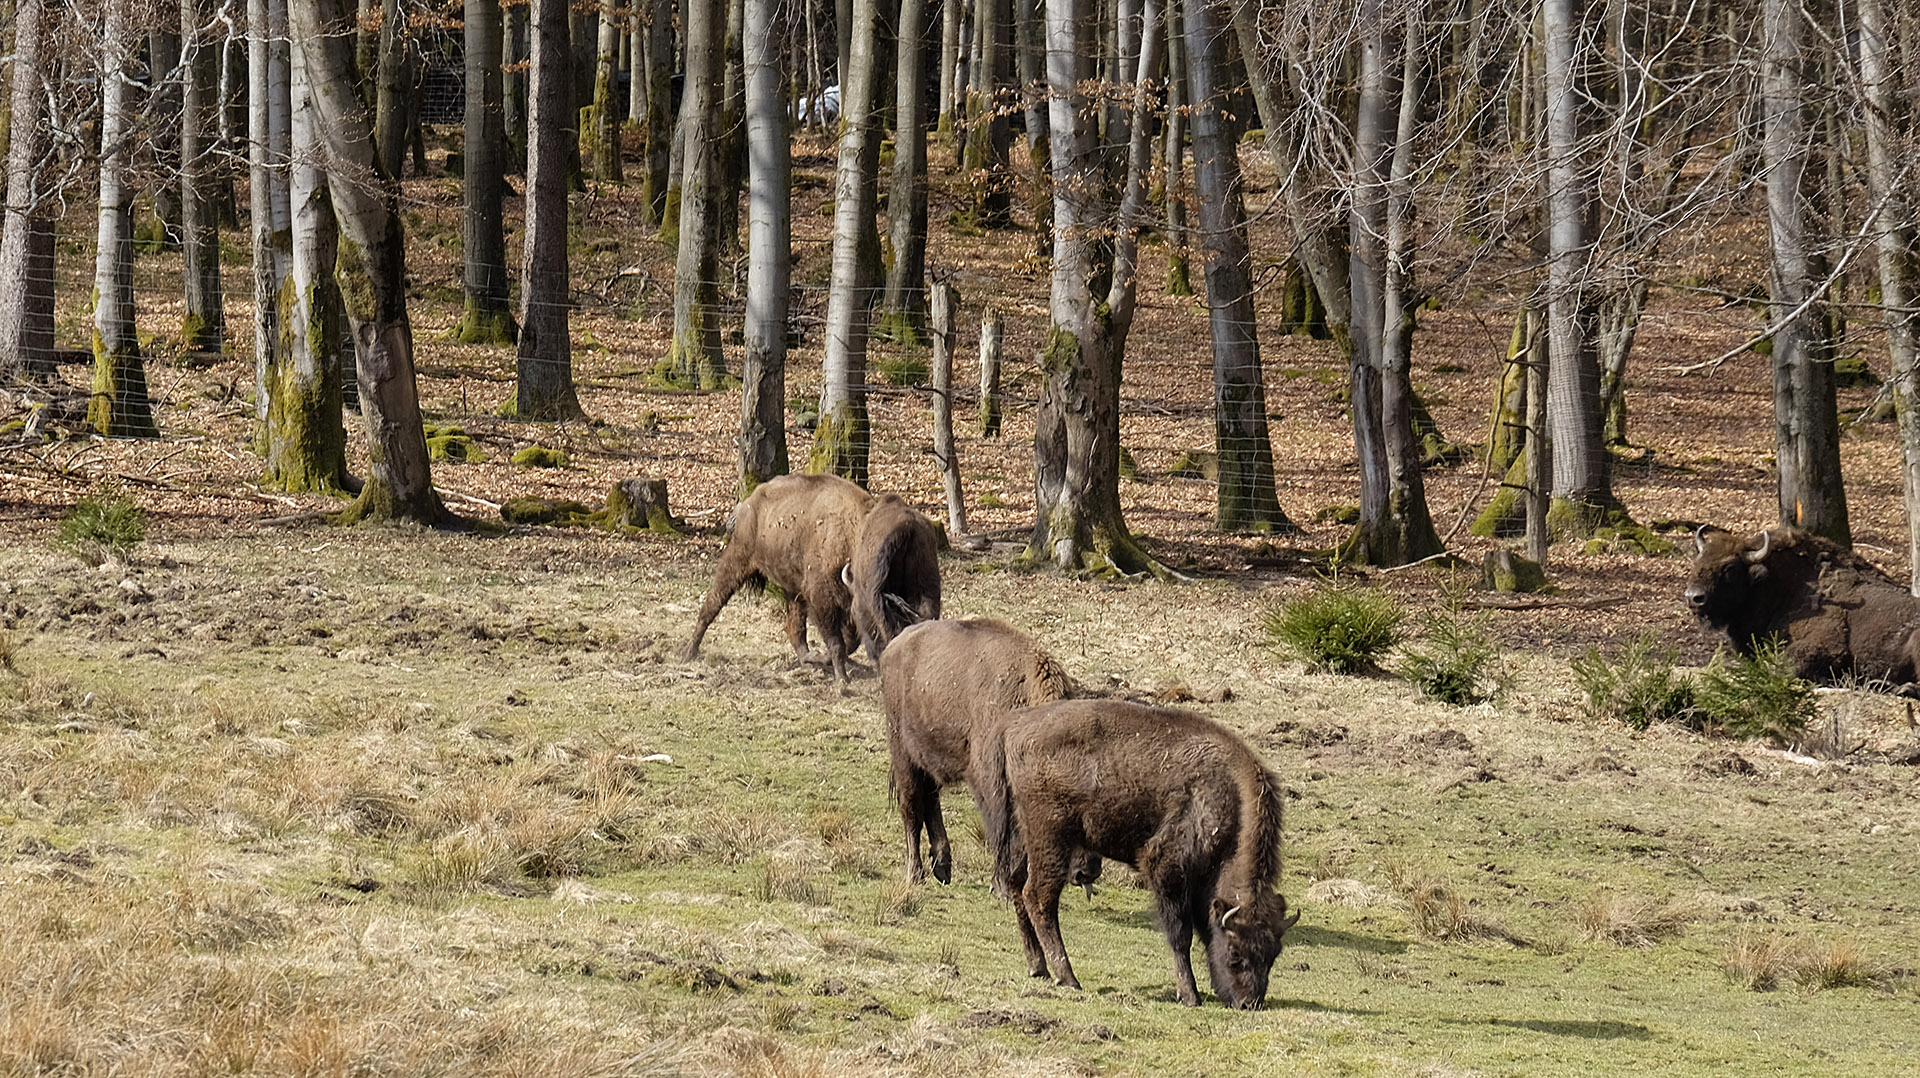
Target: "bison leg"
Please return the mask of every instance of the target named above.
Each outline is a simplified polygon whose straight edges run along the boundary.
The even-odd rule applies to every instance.
[[[906,873],[909,884],[924,883],[925,869],[921,857],[920,836],[924,825],[931,841],[933,828],[926,824],[927,791],[933,786],[931,777],[905,760],[899,748],[895,745],[892,763],[891,785],[903,826],[906,842]],[[936,846],[935,873],[943,883],[950,882],[947,876],[942,876],[938,850]],[[934,813],[938,813],[937,790],[933,790]]]
[[[933,874],[941,884],[950,884],[952,859],[948,835],[945,827],[938,786],[931,777],[923,775],[923,782],[919,791],[920,797],[919,813],[926,829]]]
[[[1064,844],[1057,835],[1028,833],[1027,844],[1028,877],[1020,895],[1025,914],[1031,919],[1033,931],[1056,984],[1077,989],[1081,987],[1073,971],[1061,936],[1058,918],[1059,899],[1068,879]]]
[[[785,613],[785,631],[799,662],[803,663],[812,662],[812,657],[807,642],[807,634],[808,606],[803,595],[796,594],[789,597]]]
[[[1187,908],[1165,889],[1166,881],[1156,880],[1154,884],[1156,907],[1169,946],[1173,953],[1179,1002],[1187,1006],[1198,1006],[1200,1002],[1191,961],[1191,952],[1194,930],[1194,924]]]
[[[1021,897],[1016,895],[1015,904],[1018,928],[1021,934],[1023,948],[1031,977],[1039,978],[1048,976],[1049,972],[1047,962],[1032,921]]]
[[[690,660],[698,657],[704,635],[711,623],[734,594],[754,573],[754,566],[745,544],[730,543],[717,562],[714,581],[702,603],[691,639],[683,651],[683,658]]]

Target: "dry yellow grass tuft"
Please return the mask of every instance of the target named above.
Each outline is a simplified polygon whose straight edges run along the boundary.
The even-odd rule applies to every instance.
[[[1702,904],[1694,899],[1658,898],[1601,891],[1590,896],[1576,913],[1576,921],[1583,939],[1592,942],[1609,942],[1625,946],[1645,948],[1678,934],[1699,915]]]
[[[1406,903],[1410,922],[1418,935],[1431,940],[1457,942],[1493,940],[1516,944],[1524,942],[1493,917],[1477,907],[1475,902],[1463,896],[1443,877],[1401,866],[1388,866],[1389,879]]]
[[[1728,945],[1724,962],[1726,972],[1735,982],[1752,991],[1770,991],[1792,982],[1810,990],[1876,986],[1885,977],[1852,941],[1816,941],[1797,939],[1775,931],[1744,927]]]

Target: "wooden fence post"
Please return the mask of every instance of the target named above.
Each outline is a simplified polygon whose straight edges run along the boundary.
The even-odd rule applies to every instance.
[[[979,372],[979,433],[982,438],[997,438],[1001,429],[1000,366],[1002,331],[1002,315],[996,308],[988,307],[982,314],[980,337]]]
[[[932,336],[933,441],[935,454],[942,476],[948,504],[948,529],[950,541],[958,542],[966,533],[966,514],[952,424],[952,362],[954,338],[954,315],[958,302],[957,290],[949,283],[939,282],[932,285],[930,291],[930,313]]]

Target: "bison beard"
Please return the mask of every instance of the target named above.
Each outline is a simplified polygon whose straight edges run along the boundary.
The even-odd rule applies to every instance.
[[[1704,524],[1695,534],[1696,558],[1684,597],[1697,618],[1724,632],[1736,650],[1747,656],[1769,638],[1779,638],[1798,676],[1827,682],[1850,675],[1892,683],[1911,695],[1920,672],[1920,600],[1863,558],[1829,540],[1790,527],[1764,531],[1750,541]]]
[[[809,618],[819,631],[837,682],[845,683],[847,654],[863,639],[875,658],[894,634],[886,625],[864,625],[862,619],[897,603],[917,617],[938,617],[940,589],[934,531],[922,516],[895,495],[877,499],[850,481],[827,475],[787,475],[764,483],[736,508],[728,541],[716,565],[714,581],[703,601],[684,657],[697,658],[706,630],[732,596],[743,587],[757,592],[772,582],[786,596],[785,630],[799,660],[812,661],[806,637]]]
[[[1191,1006],[1199,1003],[1189,952],[1196,931],[1204,947],[1214,990],[1229,1007],[1260,1008],[1285,934],[1299,919],[1272,888],[1279,870],[1280,792],[1278,781],[1251,750],[1226,729],[1197,714],[1111,700],[1068,700],[1015,713],[973,739],[970,774],[995,862],[996,890],[1012,894],[1030,972],[1078,988],[1060,933],[1057,904],[1076,848],[1132,863],[1154,896],[1157,914],[1174,955],[1180,1002]]]
[[[906,879],[915,884],[924,879],[919,837],[925,830],[934,876],[943,884],[951,882],[951,853],[940,802],[940,788],[969,779],[971,738],[1019,709],[1068,697],[1076,689],[1070,677],[1036,641],[1011,625],[995,619],[932,621],[906,628],[879,661],[890,762],[889,784],[906,832]],[[1076,850],[1070,881],[1089,889],[1101,872],[1100,858]]]

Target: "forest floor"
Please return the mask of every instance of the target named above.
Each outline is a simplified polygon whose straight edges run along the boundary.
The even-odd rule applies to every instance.
[[[1025,231],[964,234],[944,226],[958,195],[936,190],[934,268],[961,289],[963,382],[983,301],[1005,312],[1010,406],[1003,438],[960,440],[971,522],[995,547],[943,559],[949,616],[1001,616],[1034,633],[1086,685],[1196,703],[1249,738],[1289,787],[1285,894],[1305,909],[1260,1013],[1181,1009],[1145,897],[1116,865],[1091,900],[1070,895],[1062,919],[1085,993],[1027,980],[1007,905],[993,899],[965,794],[948,794],[958,860],[953,887],[900,884],[898,825],[888,804],[877,679],[863,666],[846,693],[790,660],[773,614],[742,597],[721,615],[698,662],[678,659],[733,501],[738,395],[663,393],[645,381],[671,329],[671,251],[633,228],[635,188],[609,185],[577,198],[575,371],[592,424],[533,424],[496,417],[513,384],[512,352],[448,342],[459,297],[459,183],[438,174],[408,180],[415,330],[428,421],[463,426],[488,459],[435,468],[453,509],[480,519],[516,495],[598,500],[620,478],[666,477],[683,537],[540,528],[442,533],[284,521],[337,502],[256,488],[244,250],[227,252],[234,354],[208,361],[176,355],[178,256],[144,259],[141,285],[161,440],[0,443],[0,923],[17,945],[0,958],[0,1069],[26,1072],[736,1075],[1894,1073],[1920,1054],[1916,773],[1887,759],[1916,736],[1904,702],[1851,688],[1820,694],[1821,726],[1852,751],[1820,760],[1659,726],[1642,733],[1586,717],[1568,662],[1590,645],[1611,653],[1650,628],[1699,666],[1715,646],[1677,602],[1686,560],[1556,545],[1548,568],[1558,592],[1530,606],[1485,611],[1509,687],[1496,703],[1461,709],[1426,700],[1401,680],[1314,675],[1269,647],[1262,620],[1275,603],[1321,586],[1342,528],[1323,511],[1357,500],[1353,449],[1331,345],[1263,334],[1281,501],[1301,535],[1221,535],[1211,529],[1212,484],[1167,473],[1213,437],[1205,309],[1148,279],[1127,360],[1122,432],[1140,474],[1121,485],[1129,524],[1192,584],[1078,581],[1009,567],[1031,519],[1032,354],[1046,325],[1046,280]],[[1755,248],[1726,222],[1684,241],[1641,331],[1615,488],[1628,509],[1681,546],[1696,521],[1753,531],[1773,520],[1771,395],[1759,355],[1679,374],[1744,340],[1759,316],[1721,300],[1763,280]],[[1481,443],[1515,297],[1448,291],[1418,333],[1415,381],[1450,438]],[[1907,535],[1892,425],[1861,424],[1842,444],[1855,537],[1868,557],[1903,576]],[[798,152],[795,413],[818,388],[830,148],[816,141]],[[890,388],[876,395],[873,482],[942,515],[922,395]],[[104,562],[55,547],[60,518],[80,496],[105,488],[131,495],[149,514],[148,540]],[[1493,545],[1453,529],[1498,483],[1470,458],[1427,471],[1433,516],[1469,564]],[[1454,603],[1474,573],[1432,565],[1368,576],[1417,611]],[[87,244],[63,246],[62,346],[84,344]],[[568,451],[565,468],[517,469],[507,458],[532,443]],[[1255,256],[1271,261],[1279,240],[1259,223]]]

